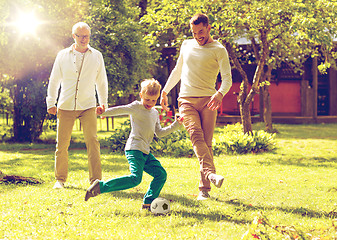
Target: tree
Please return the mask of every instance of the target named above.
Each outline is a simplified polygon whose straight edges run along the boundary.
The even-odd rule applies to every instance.
[[[131,94],[138,94],[137,86],[142,79],[152,77],[151,69],[154,65],[157,54],[151,50],[143,39],[143,31],[137,20],[138,15],[134,16],[133,13],[138,11],[137,8],[127,7],[123,0],[116,0],[112,1],[102,0],[96,0],[91,2],[90,10],[89,23],[92,23],[92,45],[103,53],[105,63],[109,82],[109,102],[115,104],[120,97],[127,97]]]
[[[303,59],[297,57],[301,55],[310,55],[315,52],[318,43],[324,51],[325,57],[332,48],[332,40],[331,35],[336,29],[336,1],[322,0],[318,1],[308,0],[299,1],[285,0],[266,0],[262,1],[256,0],[231,0],[191,1],[179,0],[170,1],[166,0],[152,3],[143,19],[147,24],[149,31],[148,38],[154,43],[164,34],[171,32],[175,35],[175,39],[171,40],[170,44],[177,46],[189,33],[188,19],[197,12],[207,13],[212,23],[213,33],[226,47],[232,61],[233,66],[237,69],[242,77],[241,90],[238,99],[244,132],[252,132],[250,105],[254,97],[259,91],[261,80],[268,77],[268,72],[279,64],[287,57],[293,56],[297,58],[291,60],[291,64],[298,67]],[[251,41],[255,57],[256,70],[251,87],[247,75],[243,69],[243,63],[240,59],[236,40],[243,37]],[[326,63],[320,66],[323,70],[330,65],[331,58],[326,57]],[[282,54],[277,56],[279,49]],[[326,16],[329,20],[324,20]],[[269,71],[265,71],[266,66]]]
[[[1,38],[0,53],[0,77],[3,89],[8,89],[14,106],[13,117],[13,131],[14,135],[13,140],[22,142],[25,141],[33,142],[37,140],[42,132],[42,126],[47,113],[45,104],[46,90],[47,83],[55,56],[58,50],[69,44],[71,39],[71,26],[82,17],[85,12],[86,6],[85,1],[78,1],[66,0],[45,2],[47,1],[37,0],[33,2],[26,0],[6,0],[1,2],[2,23],[0,33]],[[75,8],[79,11],[75,14],[72,13]],[[19,20],[22,15],[26,17],[20,21]]]

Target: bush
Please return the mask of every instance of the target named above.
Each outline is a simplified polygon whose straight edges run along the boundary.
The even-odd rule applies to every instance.
[[[242,128],[242,124],[236,124],[232,125],[228,125],[221,130],[218,134],[215,134],[215,138],[213,139],[213,143],[214,155],[227,154],[238,154],[255,153],[268,152],[272,151],[276,149],[275,133],[273,134],[268,133],[263,130],[254,131],[250,134],[244,134]]]
[[[124,148],[130,133],[131,127],[130,121],[129,119],[122,123],[121,122],[121,127],[113,130],[112,133],[112,135],[110,137],[106,138],[107,144],[110,145],[110,150],[113,152],[120,153],[124,153]]]
[[[233,125],[229,125],[215,133],[213,141],[213,153],[216,157],[222,154],[238,154],[257,153],[273,151],[276,147],[275,134],[268,133],[263,130],[257,131],[253,131],[252,134],[244,134],[242,128],[241,124],[237,124]],[[185,129],[180,129],[164,137],[160,138],[154,137],[154,139],[150,146],[151,153],[157,156],[166,155],[164,156],[181,157],[190,157],[194,154],[191,142],[188,134]],[[114,129],[111,136],[105,139],[113,152],[124,153],[124,148],[130,132],[130,120],[126,120],[119,129]]]
[[[160,138],[154,137],[154,138],[150,146],[151,153],[158,156],[162,155],[166,155],[176,157],[192,157],[193,153],[192,145],[188,137],[186,130],[180,129],[164,137]],[[112,152],[123,153],[126,142],[129,136],[131,127],[130,121],[129,119],[122,123],[120,128],[113,130],[112,135],[108,138],[106,138]]]
[[[193,151],[192,144],[189,138],[187,131],[184,129],[180,129],[164,137],[160,138],[155,137],[150,147],[151,148],[151,152],[155,155],[166,155],[174,157],[192,157],[194,153]]]

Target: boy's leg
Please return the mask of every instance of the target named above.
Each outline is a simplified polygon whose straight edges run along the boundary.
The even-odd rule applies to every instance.
[[[141,151],[135,150],[127,150],[125,153],[130,166],[129,168],[131,173],[130,175],[120,177],[111,179],[105,182],[104,181],[100,181],[100,189],[101,193],[115,191],[123,190],[131,188],[136,186],[139,185],[142,179],[143,171],[145,163],[145,159],[144,155]]]
[[[97,117],[95,113],[95,108],[91,108],[80,113],[79,119],[83,127],[83,131],[84,139],[86,145],[88,158],[89,174],[89,180],[91,184],[97,179],[102,179],[101,163],[100,158],[100,146],[99,142],[97,138]]]
[[[147,173],[153,177],[153,179],[144,197],[143,202],[145,204],[151,204],[154,199],[158,197],[165,183],[167,178],[167,174],[165,170],[162,166],[160,162],[150,153],[147,155],[147,159],[145,163],[144,170]]]

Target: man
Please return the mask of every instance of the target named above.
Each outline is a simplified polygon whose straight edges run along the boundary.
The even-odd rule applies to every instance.
[[[204,200],[210,197],[209,192],[211,190],[210,181],[217,187],[221,187],[224,179],[221,175],[217,175],[213,160],[212,144],[212,140],[216,122],[217,110],[220,106],[224,95],[228,92],[232,84],[231,71],[228,55],[225,47],[211,37],[210,32],[211,28],[207,15],[203,14],[197,14],[190,19],[190,26],[194,39],[186,40],[182,43],[180,54],[175,67],[169,77],[167,82],[162,91],[160,102],[163,108],[167,110],[168,102],[167,94],[181,79],[181,84],[178,102],[180,115],[183,119],[183,123],[190,136],[194,151],[200,163],[200,179],[198,200]],[[217,76],[220,70],[222,81],[220,88],[217,91],[215,88]]]
[[[57,114],[57,130],[55,160],[55,174],[56,182],[53,188],[63,188],[68,176],[68,149],[75,120],[79,118],[83,129],[84,139],[87,149],[89,168],[89,179],[91,184],[97,179],[101,179],[100,145],[97,139],[97,119],[95,111],[96,109],[96,90],[99,102],[102,108],[107,107],[108,87],[106,72],[103,58],[101,53],[89,45],[91,32],[90,28],[86,23],[80,22],[74,25],[72,29],[72,35],[75,42],[68,48],[61,50],[57,56],[51,74],[48,87],[48,91],[46,100],[48,113],[53,115]]]

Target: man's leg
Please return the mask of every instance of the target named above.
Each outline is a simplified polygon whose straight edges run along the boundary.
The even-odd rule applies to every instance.
[[[213,158],[208,145],[205,140],[205,134],[204,136],[203,126],[201,122],[201,116],[199,110],[203,110],[202,106],[207,100],[207,98],[179,98],[179,109],[180,113],[183,118],[183,123],[187,131],[189,132],[194,151],[199,161],[200,165],[200,169],[201,179],[199,185],[199,191],[210,191],[211,188],[209,179],[207,178],[208,174],[215,172],[215,168],[213,162]]]
[[[89,180],[91,184],[97,179],[102,179],[101,163],[100,158],[100,146],[99,142],[97,138],[97,117],[95,113],[95,108],[91,108],[82,112],[79,116],[79,118],[83,127],[84,140],[86,145],[88,157],[89,173]]]
[[[200,110],[200,114],[205,141],[209,149],[209,152],[212,158],[208,158],[204,160],[207,161],[212,161],[207,165],[213,165],[214,169],[210,171],[202,171],[206,174],[203,174],[202,178],[205,179],[209,180],[217,187],[221,187],[222,184],[224,179],[222,176],[214,174],[216,173],[216,169],[214,165],[213,154],[212,143],[214,131],[216,123],[217,111],[213,111],[208,108],[207,104],[209,100],[207,100],[207,101],[203,103],[204,105],[205,103],[204,108]]]
[[[68,150],[70,143],[71,135],[73,127],[76,117],[75,111],[69,111],[58,109],[57,118],[57,135],[56,139],[57,143],[56,145],[55,160],[55,179],[63,183],[67,180],[68,170]]]

